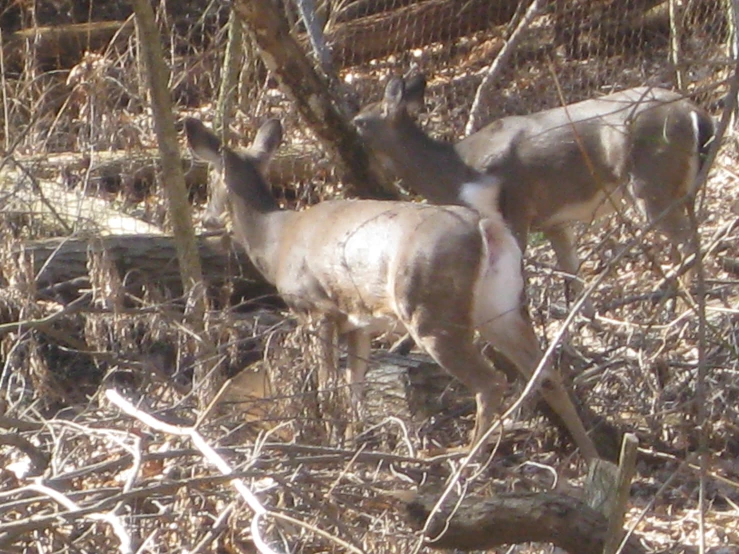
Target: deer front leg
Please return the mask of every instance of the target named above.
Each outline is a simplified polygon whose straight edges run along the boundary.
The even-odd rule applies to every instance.
[[[351,404],[354,417],[359,421],[361,416],[361,408],[365,393],[365,376],[371,349],[371,344],[370,337],[363,329],[355,329],[347,333],[347,346],[348,360],[346,372],[347,382],[349,386],[351,398]]]
[[[584,288],[582,282],[578,277],[580,262],[577,253],[571,228],[565,225],[562,225],[544,230],[544,234],[551,243],[555,253],[560,270],[564,272],[567,285],[567,299],[571,302],[578,298],[582,293]],[[585,316],[592,319],[595,315],[595,309],[589,297],[584,303],[581,310]]]

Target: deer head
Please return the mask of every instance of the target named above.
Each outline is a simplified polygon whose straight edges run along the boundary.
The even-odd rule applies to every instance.
[[[239,155],[251,160],[260,173],[265,173],[274,153],[282,140],[282,128],[279,120],[273,119],[265,123],[258,132],[249,148]],[[228,209],[228,193],[224,184],[218,181],[211,187],[209,204],[203,217],[203,225],[210,229],[221,229],[225,226],[223,219]],[[216,142],[208,148],[202,148],[198,155],[208,156],[221,141]],[[205,159],[217,167],[220,167],[220,160],[214,159]]]

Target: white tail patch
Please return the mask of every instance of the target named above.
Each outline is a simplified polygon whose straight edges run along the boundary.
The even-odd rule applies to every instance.
[[[476,209],[486,216],[495,217],[500,217],[499,210],[499,201],[500,189],[499,180],[497,177],[485,175],[484,178],[462,184],[459,191],[458,196],[461,203]]]
[[[522,254],[518,245],[500,214],[493,214],[480,220],[479,227],[483,240],[483,253],[479,279],[477,284],[474,320],[478,326],[499,318],[506,313],[519,310],[524,286],[524,282],[521,270]]]

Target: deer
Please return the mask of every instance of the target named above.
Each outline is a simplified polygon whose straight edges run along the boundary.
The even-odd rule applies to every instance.
[[[353,119],[356,129],[381,160],[410,189],[433,203],[467,205],[485,214],[501,211],[524,254],[530,229],[540,230],[552,245],[558,266],[568,279],[569,300],[585,288],[577,276],[580,264],[573,235],[573,222],[591,222],[618,209],[622,202],[631,202],[644,213],[651,224],[668,237],[672,244],[685,250],[691,231],[687,209],[695,194],[696,177],[715,131],[712,116],[680,94],[661,88],[638,87],[544,111],[500,118],[456,143],[435,140],[422,130],[414,118],[423,105],[426,83],[424,74],[407,78],[393,76],[386,84],[382,100],[366,105]],[[596,312],[587,298],[582,312],[592,318]]]
[[[241,246],[264,279],[274,285],[291,311],[302,321],[330,320],[346,344],[348,359],[346,374],[355,415],[362,401],[372,337],[389,330],[407,331],[437,363],[474,393],[477,404],[472,442],[482,441],[497,414],[508,382],[484,357],[475,340],[476,333],[510,358],[524,377],[531,378],[544,357],[522,298],[524,285],[521,270],[521,251],[500,215],[492,210],[487,216],[465,206],[440,206],[398,201],[339,199],[321,202],[301,211],[280,209],[262,172],[283,137],[280,120],[268,119],[259,129],[250,148],[238,152],[224,144],[202,121],[188,117],[184,123],[186,138],[194,157],[211,164],[221,176],[217,184],[226,190],[235,242]],[[586,459],[599,455],[566,391],[558,371],[546,361],[537,382],[545,400],[561,420]]]

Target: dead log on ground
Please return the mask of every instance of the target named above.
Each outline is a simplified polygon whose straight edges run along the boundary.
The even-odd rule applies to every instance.
[[[514,493],[502,494],[492,498],[465,498],[452,514],[455,500],[448,500],[439,514],[434,517],[426,533],[428,546],[435,549],[486,550],[502,545],[535,542],[551,543],[573,554],[590,554],[602,552],[608,527],[608,523],[603,515],[575,498],[551,492],[537,493]],[[438,494],[420,494],[406,504],[407,519],[413,528],[422,529],[438,498]],[[646,552],[633,534],[620,552],[624,554],[642,554]]]
[[[67,233],[83,230],[108,235],[140,233],[157,234],[163,232],[157,226],[113,208],[109,202],[68,189],[54,182],[36,179],[32,180],[17,174],[5,173],[0,184],[0,192],[4,196],[1,208],[4,214],[16,214],[20,215],[31,214],[35,217],[46,217],[53,228],[60,228]]]
[[[183,293],[174,242],[170,236],[134,235],[93,238],[53,239],[27,242],[22,247],[33,257],[38,286],[50,286],[87,277],[88,249],[104,249],[123,278],[127,290],[135,290],[143,284],[153,283],[176,295]],[[253,297],[274,293],[274,288],[268,285],[241,250],[224,250],[221,237],[202,237],[198,237],[198,248],[203,268],[203,277],[207,285],[215,287],[223,285],[228,278],[234,278],[235,294],[240,297]]]
[[[11,34],[3,45],[5,56],[6,71],[19,72],[23,70],[24,64],[23,56],[27,53],[26,43],[32,44],[36,57],[36,64],[43,70],[70,69],[79,63],[85,51],[98,52],[107,48],[113,39],[125,45],[134,31],[133,21],[102,21],[24,29]]]
[[[17,161],[28,168],[37,178],[54,179],[62,172],[67,180],[75,179],[79,181],[86,179],[100,190],[111,192],[123,191],[126,198],[133,194],[134,200],[141,201],[140,196],[156,191],[156,176],[159,171],[159,157],[157,149],[144,149],[136,151],[122,150],[107,152],[97,152],[93,160],[87,153],[70,152],[38,157],[21,158]],[[311,181],[323,172],[328,173],[331,168],[314,145],[283,145],[275,155],[266,174],[271,184],[278,186],[287,186],[299,181]],[[193,187],[207,182],[207,166],[203,164],[194,164],[189,156],[182,160],[187,186]]]

